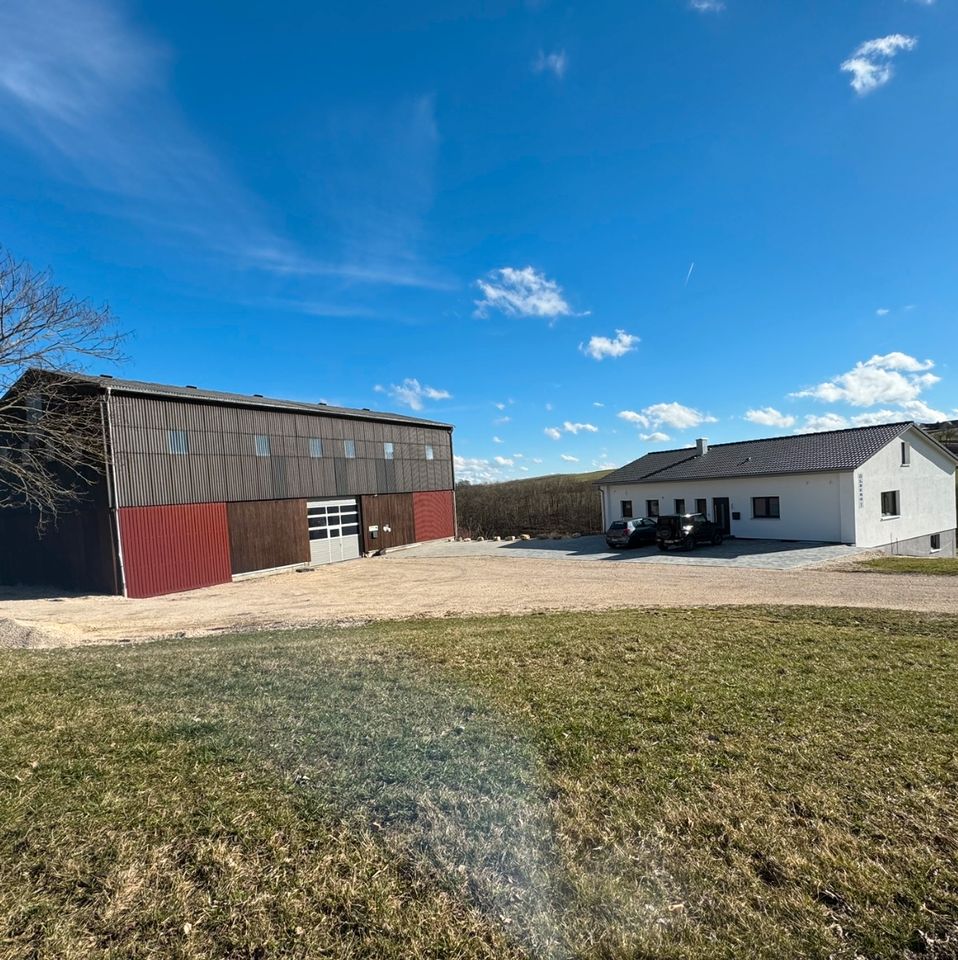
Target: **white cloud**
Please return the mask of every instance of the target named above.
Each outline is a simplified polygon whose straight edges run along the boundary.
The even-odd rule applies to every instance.
[[[717,422],[716,418],[692,408],[684,406],[676,402],[655,404],[645,408],[639,412],[627,410],[619,412],[618,417],[626,421],[647,429],[664,425],[677,429],[687,429],[698,426],[704,423],[712,423]]]
[[[659,431],[648,434],[640,434],[640,438],[644,441],[651,442],[668,442],[671,438],[668,434]]]
[[[851,74],[851,85],[857,94],[865,95],[887,84],[895,73],[891,60],[900,52],[913,50],[917,44],[916,38],[900,34],[893,34],[885,37],[868,41],[859,46],[852,56],[841,64],[841,71]]]
[[[493,422],[495,424],[506,424],[511,422],[511,416],[503,416],[495,419]]]
[[[876,355],[864,362],[858,362],[853,369],[830,380],[790,395],[799,398],[811,398],[831,403],[845,402],[853,406],[866,407],[884,403],[905,403],[917,399],[922,391],[938,382],[940,378],[928,372],[935,364],[930,360],[921,361],[902,352],[894,352],[884,355]]]
[[[561,437],[561,432],[558,428],[552,427],[548,427],[544,429],[545,435],[554,440],[559,440]]]
[[[524,458],[524,454],[522,453],[513,453],[512,456],[515,459],[522,459]]]
[[[543,463],[543,459],[541,458],[533,458],[532,461],[535,464],[541,464]]]
[[[494,404],[494,405],[497,409],[501,411],[505,410],[506,406],[506,404],[502,402],[498,402]]]
[[[545,410],[551,412],[553,409],[553,405],[550,401],[545,404]]]
[[[574,463],[578,463],[580,458],[564,453],[560,455],[562,460],[567,462]]]
[[[497,444],[501,444],[505,442],[498,436],[493,436],[492,438],[492,442]]]
[[[635,350],[640,340],[639,336],[632,335],[623,330],[618,329],[614,338],[610,338],[596,335],[591,337],[587,344],[580,343],[579,347],[580,351],[598,361],[602,361],[605,357],[617,358]]]
[[[608,461],[601,461],[593,460],[592,465],[598,470],[614,470],[619,465]]]
[[[552,72],[557,78],[562,79],[567,69],[568,61],[565,50],[554,51],[547,54],[544,51],[540,50],[532,65],[532,69],[534,73]]]
[[[376,385],[374,391],[387,394],[396,402],[417,411],[423,410],[424,400],[438,400],[451,399],[452,395],[447,391],[420,384],[419,380],[412,378],[406,378],[401,384],[388,386]]]
[[[834,413],[830,413],[819,416],[811,415],[806,416],[804,425],[797,430],[798,433],[809,433],[843,429],[849,427],[849,422],[843,417]]]
[[[488,460],[477,458],[468,458],[458,455],[454,455],[454,462],[457,479],[473,483],[490,483],[502,479],[500,470],[492,466]]]
[[[724,10],[726,5],[722,0],[689,0],[689,6],[693,9],[700,12],[720,12]]]
[[[512,467],[514,463],[513,459],[501,456],[497,456],[493,459],[497,465],[503,467]]]
[[[600,408],[604,408],[605,404],[602,402],[595,401],[597,402],[593,402],[593,407]]]
[[[890,312],[890,308],[877,308],[876,311],[876,315],[880,317],[887,316]]]
[[[940,422],[949,419],[948,414],[944,412],[931,407],[921,400],[916,400],[904,402],[901,406],[902,410],[907,414],[909,418],[925,422]]]
[[[795,417],[781,413],[773,407],[767,407],[765,408],[751,409],[746,412],[745,417],[747,421],[765,426],[783,428],[781,429],[792,427],[796,421]]]
[[[594,433],[598,433],[598,428],[594,425],[590,423],[574,423],[566,420],[563,425],[565,432],[576,435],[580,432]]]
[[[475,301],[477,317],[486,317],[491,310],[497,310],[508,316],[548,318],[553,323],[557,317],[573,315],[573,310],[564,297],[561,286],[530,266],[520,269],[507,267],[492,271],[486,278],[477,280],[476,284],[483,295],[483,299]]]

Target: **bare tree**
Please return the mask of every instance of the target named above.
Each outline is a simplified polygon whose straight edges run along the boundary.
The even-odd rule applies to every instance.
[[[69,295],[48,273],[38,272],[0,247],[0,508],[32,508],[41,527],[55,517],[58,511],[79,500],[104,468],[104,449],[99,404],[94,393],[69,374],[81,372],[90,360],[119,361],[121,338],[109,307],[97,307]]]

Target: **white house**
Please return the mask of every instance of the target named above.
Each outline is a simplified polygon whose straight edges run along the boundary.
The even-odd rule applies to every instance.
[[[907,422],[715,445],[699,439],[695,448],[652,452],[600,479],[604,528],[616,519],[682,513],[704,513],[722,526],[727,535],[748,538],[845,543],[915,556],[956,554],[956,456],[911,422]]]

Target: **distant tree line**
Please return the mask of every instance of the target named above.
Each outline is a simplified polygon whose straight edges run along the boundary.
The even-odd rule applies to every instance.
[[[460,536],[483,537],[518,535],[590,534],[601,531],[601,511],[599,490],[587,479],[573,475],[559,475],[498,483],[480,484],[461,482],[456,487],[459,530]]]

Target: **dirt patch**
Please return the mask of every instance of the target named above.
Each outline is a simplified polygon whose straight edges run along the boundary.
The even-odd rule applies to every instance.
[[[320,625],[350,625],[371,620],[577,610],[581,611],[637,608],[739,605],[806,605],[896,609],[958,614],[958,585],[950,578],[810,570],[784,571],[716,567],[469,557],[423,558],[397,552],[394,556],[336,564],[304,574],[287,573],[147,600],[88,596],[42,597],[5,591],[0,595],[0,616],[18,623],[11,636],[26,628],[38,631],[33,642],[17,641],[17,645],[38,646],[77,645]]]
[[[53,647],[62,645],[63,639],[29,624],[22,623],[13,619],[5,618],[0,620],[0,649],[35,649]]]

